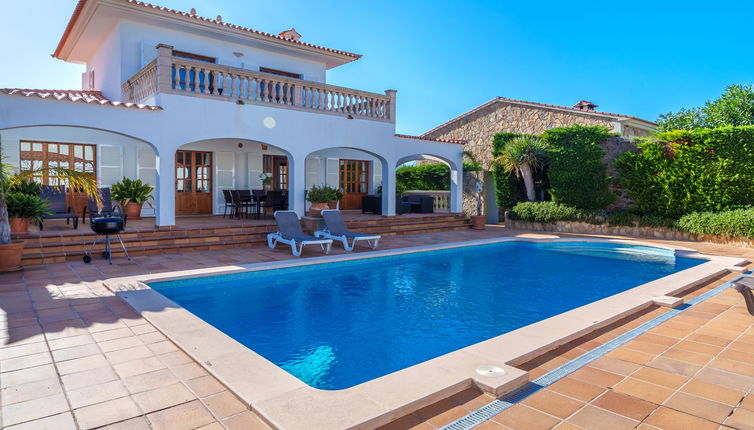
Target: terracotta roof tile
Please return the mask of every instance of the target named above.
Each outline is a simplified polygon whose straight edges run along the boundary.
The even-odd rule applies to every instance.
[[[358,60],[362,55],[340,50],[325,47],[287,38],[277,35],[225,22],[170,8],[155,5],[145,2],[137,0],[120,0],[126,3],[132,4],[146,8],[170,13],[223,27],[237,30],[299,45],[305,46],[345,56],[352,57],[351,61]],[[56,50],[51,56],[58,58],[63,46],[67,39],[86,2],[91,0],[79,0],[77,5]]]
[[[605,116],[609,117],[630,119],[640,121],[652,125],[657,125],[654,122],[636,117],[626,115],[607,112],[585,110],[577,108],[550,104],[540,103],[502,97],[497,97],[487,102],[474,108],[436,127],[422,134],[423,137],[445,126],[470,115],[486,107],[499,102],[505,102],[509,103],[530,105],[538,107],[548,108],[571,111],[577,113],[591,115]]]
[[[403,138],[415,139],[419,140],[430,141],[445,143],[460,144],[462,145],[467,143],[467,140],[455,139],[449,139],[431,138],[420,136],[416,136],[401,134],[395,134],[396,137]]]
[[[66,101],[117,107],[130,108],[149,110],[163,110],[158,106],[153,106],[141,104],[120,102],[121,101],[113,101],[105,98],[101,92],[97,91],[69,90],[22,89],[16,88],[0,88],[0,93],[14,96],[33,97],[62,101]]]

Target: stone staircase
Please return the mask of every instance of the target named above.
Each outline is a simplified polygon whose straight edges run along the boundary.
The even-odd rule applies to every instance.
[[[139,229],[131,231],[127,228],[121,235],[128,251],[131,256],[206,250],[239,246],[265,246],[267,234],[277,229],[273,221],[261,223],[252,226],[228,227],[156,229]],[[347,220],[347,225],[352,231],[376,233],[386,236],[429,233],[456,230],[465,230],[470,228],[470,222],[465,216],[457,214],[436,214],[432,216],[414,217],[397,217]],[[25,244],[22,265],[28,265],[80,260],[97,236],[83,225],[79,227],[80,234],[57,235],[53,234],[21,236],[15,239],[24,240]],[[124,254],[116,240],[113,244],[113,257]],[[105,245],[99,242],[95,252],[101,252]]]

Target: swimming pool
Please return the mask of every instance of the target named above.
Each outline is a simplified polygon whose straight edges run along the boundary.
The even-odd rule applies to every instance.
[[[613,243],[567,241],[542,243],[507,242],[358,260],[181,280],[148,283],[154,289],[311,386],[323,389],[342,389],[367,381],[513,330],[699,264],[705,260],[676,257],[672,251],[657,248]]]

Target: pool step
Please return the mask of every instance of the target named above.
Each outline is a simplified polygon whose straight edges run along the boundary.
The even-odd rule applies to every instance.
[[[265,246],[267,234],[276,230],[275,224],[272,222],[263,224],[244,227],[230,227],[126,230],[121,236],[129,254],[133,256],[180,252],[197,251],[247,246]],[[379,219],[347,221],[347,226],[354,231],[379,234],[386,236],[429,233],[446,231],[463,230],[470,228],[469,219],[459,215],[450,214],[425,217],[392,217]],[[95,233],[81,229],[81,234],[65,234],[38,237],[31,235],[19,238],[25,242],[22,264],[27,265],[80,260],[95,238]],[[117,241],[113,245],[113,255],[118,256],[123,254]],[[98,243],[95,258],[105,245]]]

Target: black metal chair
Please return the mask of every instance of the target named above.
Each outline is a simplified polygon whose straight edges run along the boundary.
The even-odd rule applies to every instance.
[[[233,216],[233,211],[235,210],[235,206],[233,202],[231,191],[232,190],[221,190],[223,191],[224,203],[224,212],[223,217],[225,218],[226,217],[228,208],[232,209],[231,210],[231,216]]]
[[[90,197],[88,199],[87,205],[82,212],[82,223],[86,224],[86,216],[88,211],[90,221],[95,218],[114,216],[121,217],[124,221],[124,226],[127,221],[127,216],[117,204],[113,204],[111,197],[111,192],[109,187],[99,189],[101,197],[102,208],[100,209],[97,205],[95,200]]]
[[[240,218],[242,213],[248,215],[249,211],[247,210],[253,206],[253,202],[250,200],[244,200],[241,195],[241,190],[230,190],[231,198],[234,209],[235,217]]]
[[[66,219],[66,223],[69,224],[72,219],[73,221],[73,228],[77,230],[78,224],[78,217],[74,212],[73,207],[67,205],[65,187],[60,187],[42,186],[40,192],[40,198],[47,201],[47,207],[51,214],[41,216],[39,222],[40,231],[42,231],[44,227],[44,220],[51,219]]]
[[[271,208],[279,210],[282,210],[283,204],[283,191],[267,191],[265,198],[259,205],[259,210],[257,214],[257,219],[259,219],[262,212],[266,212],[266,208]]]

